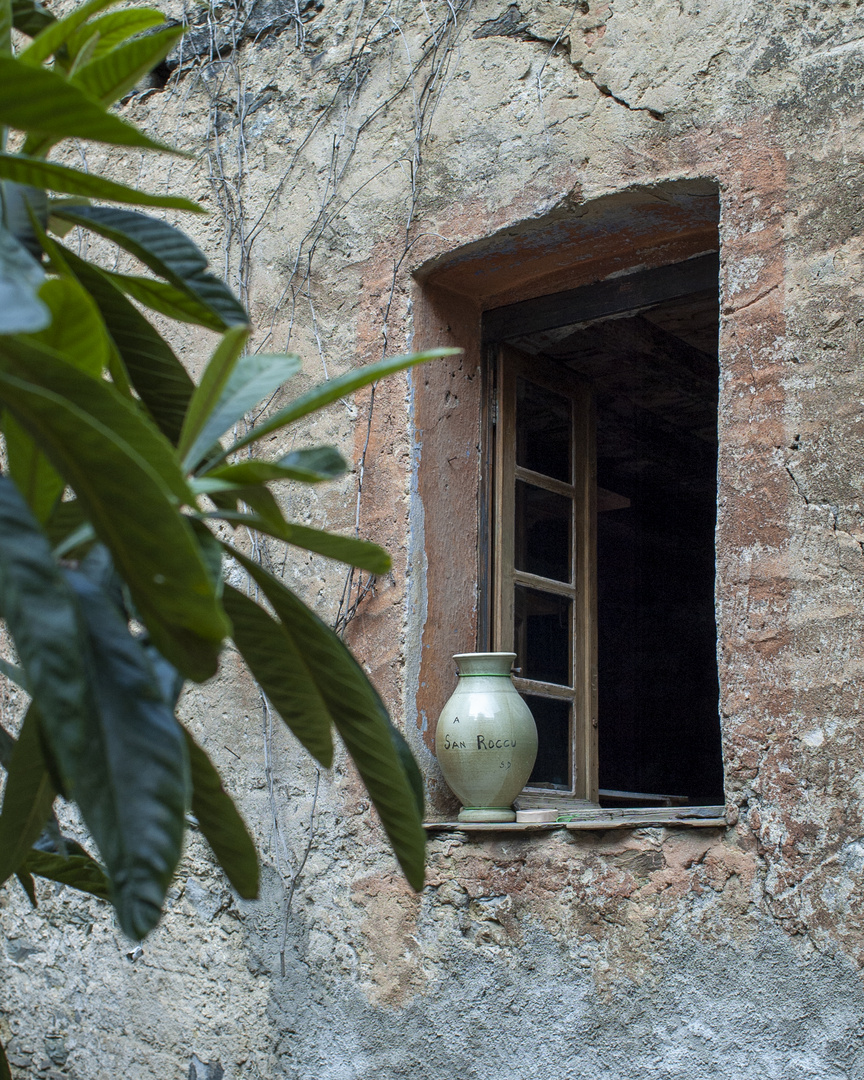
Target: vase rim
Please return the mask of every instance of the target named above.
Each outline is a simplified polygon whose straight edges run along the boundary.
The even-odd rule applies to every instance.
[[[467,653],[454,654],[453,659],[457,662],[464,659],[487,658],[503,658],[508,657],[515,660],[517,654],[514,652],[465,652]]]
[[[516,657],[516,652],[476,652],[457,654],[453,657],[460,675],[483,674],[503,676],[509,678],[512,665]]]

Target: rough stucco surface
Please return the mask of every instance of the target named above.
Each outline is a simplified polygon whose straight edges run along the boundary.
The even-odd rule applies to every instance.
[[[239,34],[231,5],[199,11],[175,80],[130,97],[124,114],[202,154],[218,131],[227,189],[211,183],[215,157],[173,163],[119,157],[121,178],[188,189],[214,213],[189,227],[219,266],[224,250],[236,278],[238,225],[261,225],[243,275],[261,346],[299,350],[306,365],[295,389],[416,341],[460,340],[465,298],[417,326],[415,272],[463,248],[546,219],[576,223],[591,200],[630,188],[702,176],[719,184],[722,318],[717,612],[729,829],[643,831],[474,842],[449,833],[430,842],[428,888],[417,898],[402,884],[350,765],[323,776],[313,816],[314,767],[277,725],[270,746],[278,835],[273,830],[260,697],[229,652],[218,681],[188,693],[182,712],[220,767],[260,842],[265,868],[261,901],[238,903],[194,832],[163,921],[134,964],[109,912],[97,902],[42,884],[36,912],[13,887],[0,893],[0,1030],[17,1076],[330,1080],[565,1078],[728,1080],[864,1078],[864,795],[860,725],[864,563],[862,322],[864,11],[856,0],[779,5],[721,0],[520,1],[306,4],[300,45],[290,3],[260,2]],[[470,544],[472,506],[429,500],[429,410],[454,444],[440,490],[468,491],[478,468],[470,409],[478,400],[476,355],[430,373],[423,415],[412,430],[419,383],[396,379],[367,395],[332,409],[308,434],[365,458],[360,528],[392,550],[395,570],[365,598],[348,637],[416,747],[439,807],[447,805],[426,743],[450,675],[430,684],[421,649],[438,659],[473,642],[473,567],[427,564],[446,514]],[[298,520],[352,529],[359,470],[338,484],[285,497]],[[339,567],[293,554],[284,563],[285,577],[325,619],[334,617],[345,577]],[[315,836],[292,901],[282,977],[279,957],[287,885],[305,850],[311,816]],[[196,367],[212,345],[200,331],[180,332],[181,354]],[[246,154],[237,180],[237,86]],[[401,88],[425,48],[433,56]],[[4,715],[19,708],[7,692]]]

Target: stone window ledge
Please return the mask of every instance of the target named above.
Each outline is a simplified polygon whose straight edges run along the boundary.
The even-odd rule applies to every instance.
[[[572,819],[565,822],[535,823],[466,823],[455,821],[424,821],[424,827],[428,832],[503,833],[531,833],[561,830],[576,831],[605,831],[611,829],[631,829],[651,827],[720,828],[728,827],[724,806],[706,806],[708,807],[581,810],[568,815]]]

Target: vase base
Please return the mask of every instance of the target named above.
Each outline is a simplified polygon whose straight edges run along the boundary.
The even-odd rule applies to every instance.
[[[516,820],[516,813],[509,807],[462,807],[457,820],[461,822],[489,823],[504,822],[512,822]]]

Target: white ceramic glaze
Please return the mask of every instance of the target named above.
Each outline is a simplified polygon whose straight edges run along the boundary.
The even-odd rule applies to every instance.
[[[459,672],[459,684],[441,712],[436,733],[436,752],[444,777],[463,805],[459,821],[502,822],[516,820],[512,804],[528,780],[537,755],[537,731],[531,712],[514,687],[510,675],[515,653],[472,653],[453,656]]]

